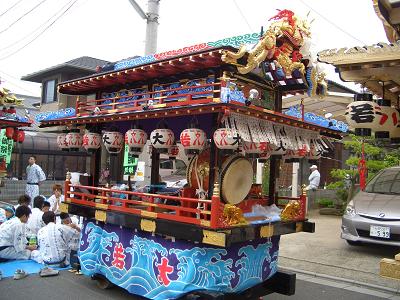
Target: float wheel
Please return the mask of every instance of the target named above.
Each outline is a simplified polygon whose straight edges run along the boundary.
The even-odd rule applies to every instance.
[[[96,280],[97,287],[103,290],[112,288],[114,285],[113,283],[106,278],[102,276],[96,275],[92,278]]]

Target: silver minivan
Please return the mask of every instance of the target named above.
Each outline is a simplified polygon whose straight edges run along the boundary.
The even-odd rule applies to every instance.
[[[360,191],[349,203],[342,218],[342,227],[341,238],[345,239],[350,245],[357,245],[363,242],[396,246],[400,246],[400,167],[394,167],[381,170],[367,185],[364,191]]]

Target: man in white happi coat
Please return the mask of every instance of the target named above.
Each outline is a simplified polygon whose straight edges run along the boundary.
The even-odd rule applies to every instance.
[[[43,213],[42,208],[45,200],[43,196],[36,196],[33,201],[33,206],[32,213],[27,223],[28,233],[30,235],[38,236],[37,235],[38,231],[45,225],[42,219]]]
[[[308,210],[313,207],[316,203],[316,190],[318,189],[320,182],[320,174],[316,165],[312,165],[310,168],[311,173],[308,179],[309,180],[309,184],[306,188],[308,197],[307,202],[307,208]]]
[[[27,177],[26,194],[30,196],[32,200],[33,199],[37,196],[39,195],[39,185],[40,185],[42,181],[46,180],[46,177],[42,169],[39,165],[36,164],[36,157],[34,156],[30,156],[28,161],[29,165],[27,166],[26,173]]]
[[[71,227],[60,224],[56,224],[56,217],[53,211],[44,212],[42,219],[46,225],[38,231],[37,241],[38,239],[38,250],[32,253],[32,259],[40,263],[44,263],[51,266],[62,266],[69,265],[70,261],[71,247],[74,237],[78,234],[77,230]]]
[[[36,245],[27,245],[27,241],[26,232],[27,231],[26,224],[29,218],[31,211],[29,207],[25,206],[21,206],[17,208],[16,213],[15,212],[16,217],[12,218],[0,225],[0,258],[7,259],[29,259],[31,255],[31,251],[36,249]]]

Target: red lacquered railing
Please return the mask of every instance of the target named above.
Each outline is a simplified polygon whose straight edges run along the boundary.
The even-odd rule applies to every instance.
[[[115,190],[108,188],[78,185],[73,185],[67,181],[65,183],[65,202],[87,206],[107,211],[115,211],[159,219],[169,220],[199,225],[215,229],[225,227],[219,223],[222,207],[219,196],[213,196],[211,200],[204,200],[192,198],[135,192],[127,191]],[[176,202],[179,205],[166,204],[167,200]],[[115,197],[116,194],[120,195],[124,195],[124,198]]]
[[[76,107],[77,116],[83,116],[92,115],[95,109],[97,108],[97,114],[101,114],[132,111],[138,110],[142,109],[142,105],[147,104],[149,100],[153,100],[153,105],[169,106],[170,102],[174,106],[195,104],[208,103],[213,101],[213,94],[220,91],[220,83],[211,83],[193,86],[189,86],[148,92],[135,93],[122,96],[112,97],[93,100],[77,100]],[[189,90],[189,93],[172,94],[183,90]],[[193,91],[202,88],[210,88],[212,89],[201,91]],[[134,100],[128,98],[141,98]]]

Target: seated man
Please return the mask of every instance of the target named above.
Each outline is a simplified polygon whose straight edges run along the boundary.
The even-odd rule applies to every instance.
[[[27,246],[26,231],[26,222],[28,221],[31,211],[28,206],[20,205],[17,209],[14,217],[0,225],[0,258],[7,259],[29,259],[31,255],[31,251],[36,249],[36,245],[31,245]]]
[[[73,228],[74,228],[80,232],[81,231],[79,225],[79,221],[77,217],[73,215],[71,217],[68,213],[62,212],[61,211],[60,216],[61,224],[65,225],[69,225]]]
[[[9,205],[5,207],[4,208],[7,220],[11,219],[11,218],[15,217],[15,208],[12,206]]]
[[[33,204],[34,208],[32,209],[32,213],[27,223],[27,228],[29,229],[29,233],[34,235],[36,236],[40,228],[41,228],[45,225],[44,224],[42,220],[43,213],[42,209],[44,201],[45,201],[43,197],[39,195],[34,198],[34,202]]]
[[[50,211],[51,204],[49,203],[51,202],[45,201],[44,201],[43,205],[41,210],[42,210],[43,213],[46,212]]]
[[[60,205],[63,201],[64,203],[64,196],[62,193],[62,187],[60,184],[56,184],[52,186],[53,194],[51,197],[49,197],[47,201],[49,202],[51,206],[50,210],[54,212],[57,216],[60,212]]]
[[[74,216],[71,216],[67,213],[61,212],[63,213],[60,213],[61,224],[65,226],[68,226],[76,231],[70,242],[71,255],[71,259],[70,264],[73,266],[77,264],[78,263],[77,256],[77,252],[79,249],[80,236],[81,228],[79,227],[79,223],[78,219]]]
[[[38,246],[39,250],[32,254],[33,259],[40,263],[44,263],[51,266],[62,266],[69,265],[70,261],[71,246],[71,242],[77,232],[74,228],[60,224],[56,224],[56,217],[53,211],[44,212],[42,219],[46,225],[38,231]]]
[[[29,207],[30,209],[31,201],[31,197],[25,194],[26,195],[21,195],[18,200],[18,205],[15,206],[15,208],[16,210],[19,206],[24,205]]]

